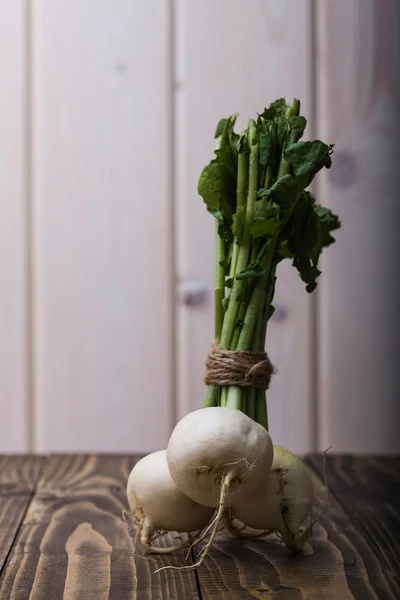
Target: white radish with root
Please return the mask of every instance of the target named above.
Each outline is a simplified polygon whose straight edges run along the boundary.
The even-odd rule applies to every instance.
[[[312,519],[313,487],[310,472],[301,460],[285,448],[274,446],[274,458],[271,471],[265,478],[263,484],[250,495],[232,506],[232,515],[243,524],[254,529],[279,533],[288,548],[294,552],[300,552],[306,541],[311,535],[313,523]]]
[[[186,496],[175,486],[168,469],[165,449],[148,455],[141,459],[133,468],[129,476],[127,486],[127,495],[132,516],[138,527],[137,534],[140,544],[144,550],[160,554],[168,553],[183,548],[187,543],[169,547],[162,547],[154,546],[152,542],[158,537],[167,531],[176,532],[190,532],[204,529],[209,523],[215,510],[211,508],[200,505]]]
[[[271,439],[267,431],[241,411],[226,407],[210,407],[197,410],[185,416],[176,426],[171,436],[167,449],[167,462],[172,479],[181,492],[199,504],[217,509],[217,514],[213,522],[211,535],[197,563],[184,568],[196,568],[201,564],[211,546],[229,506],[235,501],[239,502],[261,486],[272,465],[273,455],[273,447]]]

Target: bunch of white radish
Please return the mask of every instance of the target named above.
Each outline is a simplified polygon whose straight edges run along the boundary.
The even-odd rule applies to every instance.
[[[214,339],[211,352],[206,362],[207,370],[205,381],[208,386],[203,408],[186,415],[175,427],[166,450],[147,456],[134,467],[128,481],[128,500],[138,526],[139,539],[145,549],[157,552],[173,551],[183,545],[159,548],[153,542],[164,531],[192,532],[201,530],[196,542],[210,535],[196,563],[184,568],[195,568],[203,561],[220,528],[225,526],[240,535],[246,526],[261,531],[276,532],[290,550],[300,552],[311,533],[313,489],[309,472],[305,465],[289,451],[273,445],[268,430],[266,394],[274,369],[265,352],[268,322],[274,311],[273,302],[278,266],[284,259],[290,259],[310,293],[315,289],[320,272],[318,265],[322,250],[335,241],[330,233],[340,227],[340,221],[332,211],[318,204],[315,196],[307,189],[320,169],[331,167],[333,146],[319,140],[301,141],[307,121],[300,113],[300,102],[296,98],[290,106],[281,97],[248,123],[248,127],[239,136],[234,130],[237,114],[222,120],[217,124],[213,159],[202,170],[198,184],[198,192],[210,214],[215,218],[216,248],[215,264]]]
[[[209,407],[187,414],[176,426],[171,436],[167,449],[148,455],[135,465],[128,479],[127,491],[130,508],[138,524],[139,540],[145,550],[160,553],[170,552],[182,548],[182,544],[165,548],[152,545],[153,540],[165,531],[190,532],[205,529],[211,529],[210,537],[197,563],[187,568],[194,568],[201,564],[224,520],[234,518],[253,528],[278,532],[291,550],[299,551],[311,532],[312,486],[308,471],[301,461],[288,451],[278,447],[274,448],[268,432],[241,411],[225,407]]]

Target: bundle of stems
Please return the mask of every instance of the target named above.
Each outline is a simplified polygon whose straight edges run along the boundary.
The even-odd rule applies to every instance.
[[[264,351],[268,322],[273,312],[273,303],[277,266],[283,259],[291,259],[310,293],[314,290],[319,275],[318,262],[322,249],[335,241],[330,232],[341,226],[338,217],[329,210],[316,203],[315,197],[307,189],[318,171],[331,166],[332,146],[316,140],[310,142],[300,141],[306,126],[306,119],[300,115],[300,102],[296,98],[290,106],[282,97],[274,102],[254,119],[249,119],[247,129],[239,135],[233,131],[237,115],[219,121],[215,134],[215,147],[213,159],[203,170],[199,178],[198,191],[216,222],[215,294],[215,339],[222,350]],[[238,409],[268,429],[266,394],[264,390],[248,387],[208,385],[204,406],[226,406]]]

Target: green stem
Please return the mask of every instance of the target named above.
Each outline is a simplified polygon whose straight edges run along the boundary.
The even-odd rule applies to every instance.
[[[210,384],[207,388],[205,398],[203,403],[203,407],[205,408],[207,407],[218,406],[220,397],[220,390],[219,386],[211,385]]]
[[[265,391],[261,389],[256,389],[256,422],[260,424],[268,431],[268,419],[267,410],[266,395]]]
[[[266,272],[258,278],[255,283],[247,308],[237,345],[237,350],[248,350],[251,346],[252,341],[256,325],[260,318],[260,314],[262,310],[265,297],[265,290],[268,282],[274,253],[276,245],[276,237],[270,239],[270,241],[266,252],[261,263],[263,270]]]
[[[238,257],[239,247],[238,243],[234,242],[231,260],[229,275],[230,279],[234,277],[236,273],[237,263]]]
[[[264,297],[262,301],[262,313],[259,318],[258,318],[253,340],[252,349],[256,351],[263,351],[265,348],[265,334],[264,325],[265,315],[268,315],[269,299],[270,298],[269,287],[267,291],[264,286]],[[252,398],[252,402],[254,402],[254,419],[268,430],[268,420],[267,411],[266,394],[264,390],[251,388],[253,389]]]
[[[246,393],[246,413],[251,419],[256,420],[256,389],[254,388],[247,388]]]
[[[236,350],[239,338],[243,320],[246,312],[247,305],[247,301],[243,300],[240,304],[239,312],[238,313],[235,327],[230,347],[231,350]]]
[[[249,179],[244,229],[238,255],[237,268],[237,272],[244,270],[247,266],[251,248],[251,238],[249,229],[254,217],[255,204],[257,196],[258,152],[258,144],[250,142],[255,140],[256,131],[254,121],[249,126],[250,159],[249,168]],[[235,326],[240,304],[238,297],[243,290],[244,282],[235,278],[229,299],[229,303],[225,314],[220,343],[221,348],[229,348]],[[243,173],[238,170],[238,186],[242,191],[243,179]],[[240,160],[242,155],[238,155]]]
[[[249,299],[250,289],[249,283],[248,288],[244,292],[245,297],[240,304],[233,335],[230,346],[230,349],[233,350],[237,349],[237,346],[241,330],[242,324],[246,311]],[[254,262],[257,257],[257,246],[253,245],[251,253],[250,262]]]
[[[265,300],[265,290],[270,279],[270,273],[277,242],[279,231],[270,241],[266,252],[261,262],[262,267],[265,274],[258,278],[253,289],[244,318],[236,348],[239,350],[249,350],[257,322]],[[284,157],[283,149],[280,162],[278,178],[290,172],[290,164]],[[287,109],[286,114],[287,117],[295,116],[299,114],[300,106],[300,102],[295,99],[292,106]],[[271,174],[267,168],[266,179],[265,185],[270,183]],[[281,225],[280,230],[287,223],[288,217]]]
[[[289,173],[290,173],[291,167],[290,163],[284,158],[284,149],[282,149],[282,154],[278,174],[278,179]],[[294,98],[293,104],[286,111],[286,117],[298,116],[300,111],[300,101]]]
[[[219,341],[222,329],[224,317],[224,312],[223,303],[225,291],[225,269],[226,247],[225,240],[218,234],[218,222],[216,222],[216,250],[215,279],[214,300],[215,322],[215,339]]]
[[[265,347],[265,344],[270,307],[272,303],[274,294],[276,276],[275,276],[277,265],[275,264],[271,270],[271,273],[266,296],[265,306],[262,323],[262,332],[261,334],[263,341]]]
[[[264,184],[264,188],[267,189],[271,186],[272,182],[272,170],[270,166],[268,166],[266,172]]]
[[[222,387],[224,388],[221,388],[220,402],[220,406],[222,407],[226,407],[227,405],[227,391],[228,391],[226,387]]]
[[[233,247],[230,265],[229,276],[229,278],[233,280],[234,276],[235,277],[237,265],[239,247],[237,242],[235,240],[233,243]],[[231,290],[229,287],[227,290],[226,296],[229,301]]]
[[[234,408],[238,410],[242,410],[243,406],[243,391],[241,387],[236,386],[232,386],[228,388],[227,401],[227,407]]]

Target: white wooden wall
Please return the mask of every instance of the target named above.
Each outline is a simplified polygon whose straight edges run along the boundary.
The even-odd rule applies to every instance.
[[[212,154],[214,126],[221,117],[240,111],[239,125],[278,96],[300,97],[311,135],[336,143],[336,167],[319,184],[321,200],[338,211],[344,221],[338,244],[327,253],[318,296],[309,298],[291,265],[282,266],[276,297],[278,309],[268,332],[268,350],[278,370],[269,393],[269,410],[273,440],[297,452],[331,446],[337,451],[399,451],[393,423],[394,370],[384,358],[399,349],[390,342],[390,320],[397,312],[398,300],[378,266],[396,249],[395,231],[374,245],[370,238],[388,229],[388,214],[396,199],[393,178],[388,177],[390,160],[385,158],[399,99],[394,60],[396,0],[353,0],[88,0],[0,0],[0,451],[146,451],[165,446],[175,419],[202,404],[204,361],[212,337],[213,223],[196,192],[198,174]],[[204,301],[194,306],[184,301],[189,286],[205,290]]]
[[[346,451],[387,453],[400,451],[398,395],[400,340],[398,332],[400,297],[398,281],[398,234],[400,222],[398,153],[400,94],[400,44],[399,40],[400,4],[397,0],[330,0],[317,3],[318,65],[318,135],[335,142],[334,167],[322,177],[319,192],[325,202],[342,216],[342,229],[337,236],[338,243],[323,259],[324,274],[319,299],[319,413],[318,444],[321,449],[330,446]]]
[[[27,16],[25,0],[15,0],[8,2],[1,0],[0,5],[0,451],[26,451],[29,446],[30,417],[29,338],[29,320],[30,310],[28,249],[29,239],[28,215],[27,114],[28,109],[27,98]]]

